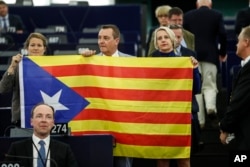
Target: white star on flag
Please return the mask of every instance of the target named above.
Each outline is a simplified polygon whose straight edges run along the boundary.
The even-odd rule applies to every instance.
[[[68,108],[59,102],[60,97],[62,92],[62,90],[60,90],[55,94],[51,97],[42,91],[40,90],[41,95],[43,99],[44,103],[51,105],[55,109],[55,113],[58,110],[69,110],[69,108]]]

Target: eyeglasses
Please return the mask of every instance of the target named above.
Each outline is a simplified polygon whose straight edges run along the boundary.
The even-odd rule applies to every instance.
[[[168,17],[168,15],[159,15],[156,17]]]

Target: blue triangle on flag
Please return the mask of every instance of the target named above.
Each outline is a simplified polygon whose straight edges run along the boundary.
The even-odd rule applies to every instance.
[[[25,127],[30,127],[31,110],[33,106],[40,102],[45,102],[54,107],[55,109],[55,123],[68,123],[90,103],[86,99],[77,93],[69,87],[47,72],[41,67],[36,64],[31,60],[27,58],[23,58],[23,73],[24,101],[25,107],[24,105],[25,113]],[[44,98],[44,97],[47,97],[47,103]]]

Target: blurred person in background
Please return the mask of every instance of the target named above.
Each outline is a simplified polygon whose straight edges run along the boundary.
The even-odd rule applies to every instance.
[[[237,36],[241,31],[242,28],[247,26],[250,25],[250,0],[249,0],[248,7],[241,9],[237,12],[235,23],[235,32]]]
[[[169,23],[168,18],[168,13],[171,8],[171,6],[167,5],[160,5],[162,6],[158,6],[155,10],[155,17],[156,17],[159,24],[160,25],[151,28],[148,34],[147,42],[146,47],[146,56],[150,55],[155,49],[154,44],[154,30],[159,27],[162,26],[168,26]]]
[[[25,29],[25,26],[22,21],[20,17],[21,16],[10,14],[9,15],[9,10],[8,6],[4,1],[0,1],[0,32],[4,33],[7,32],[15,33],[20,34],[24,33]]]
[[[168,15],[169,19],[169,25],[180,25],[182,28],[183,24],[183,20],[184,14],[181,8],[177,7],[172,7],[169,11]],[[182,29],[182,34],[183,36],[181,41],[181,45],[186,48],[190,49],[194,51],[195,49],[195,39],[194,34],[189,31],[188,31],[183,28]]]
[[[214,128],[218,128],[217,105],[216,105],[218,89],[217,86],[217,74],[218,70],[219,62],[225,62],[227,58],[226,48],[227,42],[227,36],[226,32],[222,13],[216,10],[212,9],[212,0],[197,0],[196,2],[197,8],[187,12],[184,16],[184,20],[183,27],[193,33],[195,37],[195,50],[197,54],[197,58],[199,62],[199,69],[201,73],[202,79],[202,95],[203,95],[201,99],[197,99],[199,103],[203,104],[205,101],[205,108],[207,115],[211,122],[211,126]],[[205,111],[200,110],[199,115],[199,120],[205,120]]]

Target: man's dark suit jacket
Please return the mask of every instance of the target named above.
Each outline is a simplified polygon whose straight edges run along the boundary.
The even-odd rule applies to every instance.
[[[57,164],[57,167],[78,167],[77,162],[69,145],[66,144],[58,141],[51,138],[50,141],[50,159],[54,159]],[[24,167],[32,167],[33,165],[33,158],[32,160],[33,154],[33,149],[32,138],[28,138],[23,140],[12,143],[12,144],[7,155],[31,157],[29,158],[17,158],[7,157],[6,160],[9,161],[20,161]],[[50,163],[51,167],[56,167],[54,163],[51,161]]]
[[[16,33],[16,31],[21,30],[24,32],[25,32],[25,28],[26,29],[21,19],[18,15],[10,15],[9,13],[9,28],[6,28],[8,29],[1,32],[0,33],[1,37],[4,37],[5,38],[7,42],[5,43],[11,44],[15,43],[15,42],[11,34],[9,33]],[[13,29],[14,28],[16,29]]]
[[[199,8],[188,12],[184,15],[184,22],[183,27],[187,30],[193,33],[195,37],[195,50],[197,54],[197,57],[198,61],[201,61],[213,63],[213,64],[218,65],[219,59],[219,55],[224,56],[226,55],[226,47],[227,41],[226,32],[224,24],[223,17],[221,13],[213,9],[211,9],[205,6],[203,6]],[[220,48],[218,51],[218,42],[220,44]]]
[[[220,128],[222,131],[235,134],[235,139],[234,143],[236,147],[232,149],[245,150],[250,150],[250,112],[249,108],[250,96],[250,62],[248,62],[245,66],[240,69],[238,75],[233,82],[233,84],[230,102],[228,109],[224,116],[220,122]]]
[[[242,28],[247,26],[250,25],[250,7],[247,8],[239,10],[236,17],[235,26],[235,33],[238,34],[240,33]]]
[[[181,47],[180,49],[182,56],[192,56],[196,58],[197,58],[196,53],[197,52],[192,51],[192,50],[182,46]]]
[[[25,26],[22,21],[20,17],[17,15],[13,15],[9,14],[9,22],[10,26],[9,24],[10,27],[15,27],[17,31],[18,30],[22,30],[25,31]]]

